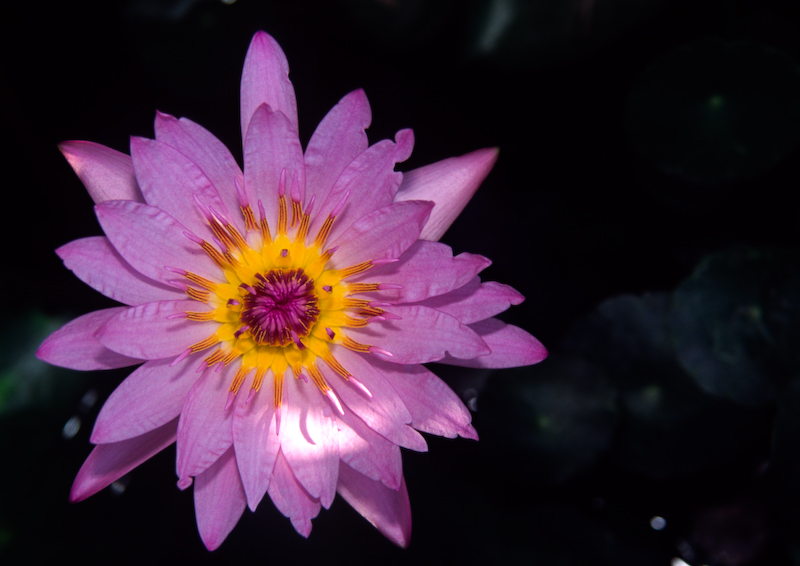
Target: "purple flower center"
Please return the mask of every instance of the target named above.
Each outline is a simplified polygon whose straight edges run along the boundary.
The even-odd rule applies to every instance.
[[[286,271],[280,269],[272,270],[263,275],[258,272],[255,276],[257,280],[252,286],[244,284],[240,286],[247,291],[240,319],[244,326],[237,331],[238,335],[248,330],[256,343],[262,345],[283,346],[292,342],[298,343],[300,338],[309,334],[320,313],[313,280],[299,267]]]

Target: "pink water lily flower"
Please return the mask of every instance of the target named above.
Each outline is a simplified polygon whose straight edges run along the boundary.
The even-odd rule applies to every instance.
[[[76,477],[69,499],[76,502],[92,495],[177,440],[178,487],[194,486],[197,525],[206,547],[219,547],[247,506],[254,510],[266,493],[301,535],[308,536],[313,518],[339,494],[395,544],[408,545],[411,525],[409,501],[402,471],[400,447],[425,452],[427,443],[419,433],[478,439],[469,413],[455,393],[422,364],[433,361],[467,367],[496,368],[534,364],[548,353],[529,333],[491,317],[524,299],[509,286],[480,280],[478,273],[491,263],[484,257],[465,253],[454,256],[448,246],[437,242],[493,166],[498,152],[488,148],[401,174],[393,169],[412,152],[413,136],[409,129],[369,147],[365,133],[372,115],[362,90],[349,93],[325,116],[303,151],[298,135],[296,100],[285,55],[273,38],[261,31],[251,40],[240,85],[244,172],[226,147],[208,131],[188,119],[157,113],[154,139],[131,138],[130,156],[91,142],[69,141],[59,146],[97,204],[96,213],[105,235],[76,240],[56,250],[66,266],[88,285],[124,305],[82,315],[48,337],[37,353],[42,360],[71,369],[92,370],[140,365],[109,397],[99,414],[90,440],[96,445]]]

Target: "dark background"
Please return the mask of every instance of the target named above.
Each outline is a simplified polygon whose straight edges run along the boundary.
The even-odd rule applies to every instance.
[[[800,9],[795,2],[683,0],[361,0],[311,1],[127,0],[118,2],[7,3],[0,19],[0,125],[3,147],[2,317],[0,323],[0,562],[7,565],[73,559],[86,563],[222,562],[423,564],[462,563],[568,565],[713,564],[800,564],[800,283],[797,192],[800,137]],[[64,139],[88,139],[128,152],[128,135],[151,136],[155,110],[190,118],[212,131],[241,159],[238,102],[240,72],[250,38],[260,28],[275,36],[288,57],[297,94],[303,144],[330,107],[349,91],[364,87],[373,108],[372,143],[413,127],[417,145],[403,171],[486,146],[501,148],[494,171],[443,240],[458,252],[482,253],[495,261],[483,278],[512,284],[528,298],[501,317],[530,331],[550,349],[550,359],[530,368],[490,371],[435,367],[473,410],[481,442],[429,438],[430,452],[403,454],[415,525],[409,550],[396,549],[340,499],[318,517],[307,541],[267,502],[245,515],[220,549],[208,554],[196,531],[191,493],[176,489],[173,447],[80,505],[66,502],[71,482],[90,449],[88,438],[99,406],[129,370],[85,374],[48,367],[32,356],[42,339],[66,320],[111,303],[72,276],[52,251],[70,240],[100,233],[89,197],[55,146]]]

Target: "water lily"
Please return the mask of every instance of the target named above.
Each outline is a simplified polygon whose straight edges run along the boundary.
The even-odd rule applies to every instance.
[[[140,365],[109,397],[99,414],[90,440],[96,445],[76,477],[70,496],[74,502],[92,495],[177,440],[178,487],[193,486],[199,533],[209,550],[219,546],[247,508],[255,509],[266,494],[304,537],[309,535],[312,519],[339,494],[395,544],[407,546],[411,527],[409,500],[403,476],[400,447],[423,452],[428,448],[421,433],[477,439],[470,414],[454,392],[422,364],[435,361],[459,366],[495,368],[534,364],[547,356],[544,347],[525,331],[491,318],[524,298],[509,286],[480,280],[478,273],[491,263],[485,257],[464,253],[454,256],[450,247],[437,242],[493,166],[498,152],[488,148],[401,174],[393,169],[412,152],[413,133],[406,129],[369,147],[365,133],[372,115],[362,90],[349,93],[325,116],[303,151],[298,135],[296,100],[285,55],[273,38],[261,31],[251,40],[240,84],[244,171],[221,141],[193,121],[157,113],[154,139],[132,138],[129,156],[93,142],[69,141],[59,146],[97,204],[96,213],[105,235],[76,240],[56,250],[66,266],[87,284],[123,305],[89,313],[65,325],[41,344],[38,357],[52,364],[85,371]]]

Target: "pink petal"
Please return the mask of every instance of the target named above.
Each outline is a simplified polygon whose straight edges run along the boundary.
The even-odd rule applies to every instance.
[[[373,282],[396,285],[402,285],[401,289],[389,289],[369,294],[371,300],[405,303],[415,302],[446,293],[464,286],[481,271],[490,265],[491,261],[480,255],[463,253],[453,257],[451,248],[441,243],[417,240],[400,256],[399,261],[372,269],[354,278],[355,281]]]
[[[192,300],[181,300],[179,301],[158,301],[124,309],[118,314],[110,319],[97,333],[98,341],[111,350],[132,357],[151,360],[177,356],[193,345],[213,335],[219,327],[219,323],[213,321],[203,322],[187,320],[186,318],[169,318],[175,315],[183,315],[189,311],[204,312],[212,310],[208,305]]]
[[[411,201],[389,205],[363,217],[350,226],[331,246],[340,247],[331,261],[338,269],[370,260],[399,257],[405,250],[415,242],[430,213],[433,203],[422,201]]]
[[[365,130],[371,124],[371,112],[367,98],[363,90],[359,89],[348,94],[335,106],[328,113],[318,126],[311,138],[305,152],[305,157],[307,196],[316,195],[316,203],[324,203],[339,176],[350,163],[369,146]]]
[[[410,541],[411,529],[411,509],[406,485],[403,479],[398,490],[394,490],[387,487],[380,482],[372,480],[350,468],[346,463],[340,463],[338,492],[349,504],[391,541],[402,548],[407,547]]]
[[[219,278],[220,269],[200,247],[185,236],[186,228],[168,214],[155,207],[129,201],[108,201],[95,206],[98,219],[111,243],[124,259],[135,269],[146,276],[166,285],[174,284],[177,276],[165,267],[185,269],[212,280]]]
[[[249,394],[244,382],[237,396],[232,426],[233,439],[237,462],[250,509],[254,511],[266,492],[280,446],[280,437],[276,432],[276,423],[273,399],[273,379],[267,378],[249,403],[245,403]]]
[[[471,424],[472,416],[460,399],[447,384],[422,365],[400,365],[373,359],[369,360],[390,382],[402,399],[412,416],[411,424],[414,428],[427,433],[453,438],[460,436],[477,440],[477,434]]]
[[[66,267],[74,272],[76,276],[93,288],[108,297],[125,304],[134,305],[161,300],[184,298],[184,293],[156,282],[138,272],[124,260],[105,237],[96,236],[76,240],[58,248],[56,252],[63,261]]]
[[[204,355],[201,351],[190,356],[170,368],[170,360],[148,361],[126,378],[108,398],[97,417],[91,439],[94,444],[103,444],[117,442],[144,435],[176,418],[180,413],[187,395],[199,377],[195,369]]]
[[[372,429],[397,445],[417,451],[427,451],[427,445],[423,437],[408,425],[411,421],[411,415],[403,404],[402,400],[387,380],[369,361],[359,354],[338,346],[332,346],[331,350],[335,358],[372,393],[372,398],[368,397],[359,389],[339,376],[322,361],[319,365],[329,384],[343,404],[363,421]]]
[[[471,326],[491,348],[491,354],[469,359],[458,359],[448,356],[440,362],[463,367],[488,368],[504,368],[525,366],[538,363],[546,358],[548,353],[544,346],[534,337],[527,332],[515,326],[506,324],[493,318],[469,325]]]
[[[70,492],[69,499],[72,503],[81,501],[103,489],[165,448],[175,442],[177,427],[177,418],[168,423],[143,435],[119,442],[97,445],[84,463],[77,475]]]
[[[399,305],[387,308],[390,313],[399,316],[400,320],[389,320],[378,323],[373,323],[363,328],[348,328],[347,333],[358,342],[379,347],[390,352],[393,356],[389,360],[395,363],[406,364],[424,363],[441,360],[449,353],[453,358],[470,359],[491,353],[489,347],[473,329],[459,322],[456,318],[431,308],[417,305],[403,306]]]
[[[311,520],[317,516],[321,507],[319,500],[311,497],[296,479],[282,452],[279,451],[269,484],[268,492],[276,508],[285,516],[289,518],[297,532],[303,536],[308,537],[312,527]]]
[[[287,117],[293,130],[299,132],[296,100],[293,86],[288,77],[289,69],[288,63],[282,49],[274,39],[263,31],[259,31],[254,35],[246,55],[242,75],[240,92],[241,125],[243,142],[248,131],[251,119],[257,108],[263,104],[267,104],[275,111],[280,112]]]
[[[130,156],[97,143],[86,141],[65,141],[57,146],[83,183],[95,203],[111,200],[132,200],[140,202],[145,202],[136,181]]]
[[[447,294],[429,298],[419,304],[441,311],[454,317],[465,324],[481,321],[505,311],[512,305],[518,305],[524,301],[524,297],[510,286],[495,282],[481,283],[477,276],[468,284]]]
[[[439,240],[463,209],[491,170],[497,159],[499,151],[495,148],[478,150],[462,156],[446,159],[405,173],[401,187],[397,194],[395,201],[416,200],[430,200],[436,203],[430,219],[419,238],[434,241]]]
[[[233,444],[232,425],[233,409],[226,407],[229,388],[239,364],[234,362],[218,372],[211,368],[207,369],[190,390],[182,409],[178,427],[177,450],[177,473],[179,477],[179,486],[183,487],[189,484],[189,477],[198,475],[215,463]]]
[[[229,448],[213,465],[196,477],[194,491],[195,510],[198,528],[201,537],[208,550],[214,550],[218,548],[236,525],[245,508],[245,494],[239,474],[233,449]]]
[[[234,178],[242,176],[242,171],[228,148],[208,130],[186,118],[177,119],[170,115],[158,112],[155,121],[155,129],[156,139],[175,148],[197,165],[216,189],[220,198],[235,224],[240,231],[244,230],[243,217],[240,213],[240,204],[234,182]]]
[[[402,173],[394,171],[395,164],[407,160],[413,149],[414,139],[412,130],[402,130],[396,133],[396,143],[389,140],[383,140],[370,147],[354,159],[339,176],[311,226],[310,234],[314,236],[328,215],[341,201],[349,193],[346,203],[337,218],[329,237],[329,241],[333,241],[341,234],[345,232],[352,223],[375,210],[391,205],[403,178]]]
[[[131,153],[135,171],[143,194],[147,203],[166,212],[194,233],[210,241],[214,236],[203,213],[194,201],[195,197],[205,207],[213,208],[215,212],[230,220],[234,218],[227,210],[216,189],[197,164],[175,148],[160,141],[137,137],[132,137],[131,142]]]
[[[110,369],[125,367],[141,363],[142,360],[122,355],[108,349],[98,342],[94,334],[108,320],[124,310],[124,307],[116,307],[92,312],[77,318],[68,323],[50,335],[37,350],[36,354],[38,358],[48,363],[61,367],[77,370],[87,370]]]
[[[380,481],[392,489],[398,489],[402,480],[402,466],[401,453],[399,447],[374,431],[350,411],[346,411],[344,415],[336,415],[339,422],[338,438],[340,459],[355,470],[373,480]]]
[[[331,406],[312,382],[307,383],[292,377],[287,373],[285,384],[285,404],[282,408],[282,423],[287,429],[281,436],[281,450],[295,477],[306,490],[311,497],[319,499],[324,508],[329,508],[335,496],[339,457],[337,436]]]
[[[290,190],[296,177],[299,188],[301,202],[303,202],[305,187],[305,169],[302,148],[295,130],[285,115],[274,111],[266,105],[258,106],[253,115],[245,138],[244,153],[244,169],[245,189],[253,207],[260,200],[266,212],[267,220],[273,236],[276,232],[278,220],[278,199],[280,180],[283,174],[286,198],[290,198]]]

